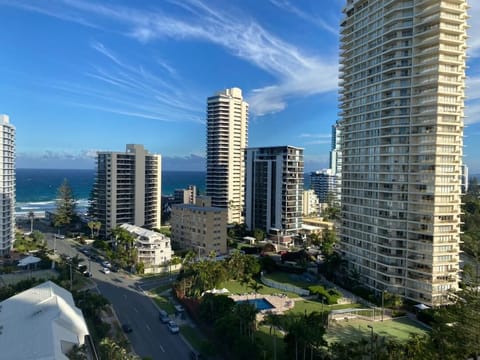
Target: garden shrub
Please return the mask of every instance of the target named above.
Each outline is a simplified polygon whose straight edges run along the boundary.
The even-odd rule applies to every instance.
[[[328,290],[323,287],[324,286],[318,285],[313,285],[315,286],[310,286],[308,289],[312,295],[318,295],[318,298],[324,297],[328,305],[337,304],[338,300],[341,296],[341,293],[334,289],[330,289]]]

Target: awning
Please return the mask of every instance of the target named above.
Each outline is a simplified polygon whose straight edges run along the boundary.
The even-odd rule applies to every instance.
[[[420,304],[414,305],[414,307],[420,310],[422,310],[429,309],[430,307],[422,303]]]
[[[17,266],[22,267],[27,266],[33,264],[39,263],[41,260],[40,258],[33,256],[28,256],[20,260]]]

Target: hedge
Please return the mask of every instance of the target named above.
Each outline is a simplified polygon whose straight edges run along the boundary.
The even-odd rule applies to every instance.
[[[323,296],[325,298],[328,305],[337,304],[338,300],[342,296],[340,292],[334,289],[325,289],[323,286],[319,285],[315,285],[308,288],[311,294],[316,295],[320,298]]]

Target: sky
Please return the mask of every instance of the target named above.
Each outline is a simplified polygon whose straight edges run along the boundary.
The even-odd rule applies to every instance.
[[[162,154],[164,170],[205,170],[206,116],[206,98],[225,88],[240,87],[250,107],[248,146],[294,145],[304,148],[305,171],[327,168],[331,139],[331,127],[338,119],[338,68],[339,26],[345,0],[147,0],[125,1],[99,0],[0,0],[0,113],[8,114],[17,131],[17,168],[94,168],[96,151],[124,151],[126,143],[142,143],[150,152]],[[476,143],[480,137],[480,0],[470,0],[468,67],[464,160],[472,173],[480,173],[480,147]]]

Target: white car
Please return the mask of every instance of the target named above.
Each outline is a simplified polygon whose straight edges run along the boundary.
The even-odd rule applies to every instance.
[[[167,326],[169,330],[172,334],[178,334],[180,329],[179,328],[177,324],[173,321],[169,321],[167,325]]]
[[[105,274],[109,274],[110,272],[110,270],[108,268],[104,267],[101,271]]]
[[[107,268],[111,268],[112,265],[111,264],[109,261],[104,261],[101,263],[103,267]]]

